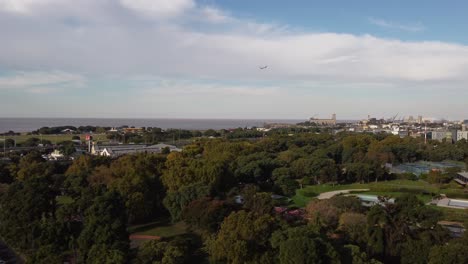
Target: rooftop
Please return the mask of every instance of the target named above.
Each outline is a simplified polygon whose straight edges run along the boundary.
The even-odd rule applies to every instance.
[[[468,172],[459,172],[458,175],[463,177],[467,179],[468,179]]]

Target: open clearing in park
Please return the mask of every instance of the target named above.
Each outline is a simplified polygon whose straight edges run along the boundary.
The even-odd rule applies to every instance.
[[[435,195],[444,194],[451,198],[468,198],[468,190],[457,185],[453,184],[448,184],[443,188],[433,185],[421,180],[416,181],[406,180],[390,180],[392,181],[375,182],[363,184],[329,185],[330,184],[314,185],[308,186],[302,189],[297,190],[296,194],[292,199],[295,206],[304,207],[306,206],[308,202],[317,197],[321,193],[341,190],[362,189],[369,189],[369,191],[363,192],[352,192],[355,193],[363,193],[371,195],[385,196],[389,197],[396,198],[406,193],[414,193],[418,198],[426,203],[430,202]],[[449,221],[455,221],[464,222],[468,217],[468,210],[438,207],[434,205],[428,205],[443,213],[443,219]]]
[[[351,184],[335,185],[327,184],[313,185],[307,186],[302,189],[297,190],[296,195],[292,198],[295,204],[301,207],[305,206],[308,202],[322,193],[327,192],[342,190],[359,189],[369,189],[369,194],[378,192],[380,194],[393,193],[391,194],[399,193],[403,193],[402,190],[412,190],[415,192],[427,192],[428,194],[432,192],[437,192],[437,188],[424,181],[398,180],[394,180],[390,181],[386,181],[367,183],[362,184],[358,183]]]
[[[172,237],[185,234],[187,231],[188,226],[183,222],[171,223],[170,218],[166,218],[142,225],[133,226],[129,228],[129,233],[133,235],[141,235],[158,236],[163,238]]]
[[[341,190],[360,189],[370,189],[366,194],[371,194],[391,197],[396,198],[406,193],[412,193],[418,196],[418,198],[425,202],[429,202],[433,196],[440,194],[445,194],[451,198],[468,198],[468,190],[456,185],[448,185],[447,188],[443,188],[433,185],[421,180],[414,181],[410,180],[392,180],[388,181],[374,182],[361,184],[357,183],[353,184],[335,185],[328,184],[314,185],[307,186],[302,189],[297,190],[296,194],[292,199],[295,205],[301,207],[306,206],[308,202],[322,193]]]
[[[69,141],[72,140],[73,136],[80,136],[81,141],[85,141],[85,138],[87,134],[64,134],[42,135],[31,135],[21,134],[23,135],[11,136],[7,136],[4,138],[9,139],[17,140],[16,141],[17,144],[20,144],[24,142],[30,138],[36,138],[44,140],[44,141],[47,140],[55,144],[65,141]],[[108,141],[106,134],[92,134],[94,142],[95,141]]]

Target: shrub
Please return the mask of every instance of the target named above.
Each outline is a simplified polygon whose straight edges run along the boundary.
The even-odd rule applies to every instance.
[[[310,177],[306,177],[302,178],[302,184],[305,185],[313,185],[314,183],[314,179]]]

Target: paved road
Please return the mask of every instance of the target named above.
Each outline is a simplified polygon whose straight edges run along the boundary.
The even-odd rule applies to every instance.
[[[440,207],[443,207],[456,209],[467,210],[467,207],[458,204],[453,202],[454,201],[461,201],[467,203],[468,203],[468,200],[454,199],[447,198],[443,198],[441,199],[436,199],[429,203],[430,204],[435,204]]]
[[[347,194],[351,192],[360,192],[369,191],[369,189],[350,189],[346,190],[341,190],[328,192],[322,193],[317,197],[320,200],[329,199],[336,195],[345,194]]]

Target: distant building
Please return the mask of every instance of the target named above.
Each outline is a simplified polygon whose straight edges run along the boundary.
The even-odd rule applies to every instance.
[[[140,133],[144,131],[144,128],[136,128],[133,127],[129,128],[123,128],[123,132],[126,133]]]
[[[419,120],[415,119],[411,114],[408,118],[404,119],[404,122],[411,123],[409,124],[415,123],[419,122],[417,121]]]
[[[272,129],[261,127],[259,127],[255,129],[258,131],[265,132],[271,131],[270,130]]]
[[[414,116],[410,115],[408,118],[404,119],[404,122],[406,122],[410,124],[414,124],[416,123],[420,124],[423,123],[423,117],[420,115],[418,115],[416,119]]]
[[[336,125],[336,114],[333,114],[331,119],[326,119],[310,118],[309,121],[310,123],[314,123],[318,125],[327,125],[332,126]]]
[[[407,131],[402,130],[398,131],[398,133],[399,137],[403,138],[408,136],[409,134],[409,132]]]
[[[430,134],[432,140],[435,140],[440,141],[442,142],[445,138],[447,142],[452,142],[453,137],[453,133],[450,131],[431,131]]]
[[[64,155],[59,151],[61,150],[57,150],[57,149],[55,150],[50,154],[51,158],[55,159],[57,159],[55,160],[60,159],[64,158]]]
[[[463,139],[468,140],[468,131],[462,131],[464,130],[460,131],[460,130],[456,132],[456,140],[458,141]]]
[[[170,152],[174,151],[178,152],[182,151],[182,150],[173,145],[161,144],[151,145],[125,144],[127,145],[104,145],[100,146],[94,143],[91,148],[91,154],[101,156],[113,157],[117,157],[128,154],[143,153],[162,153],[163,149],[168,148]]]
[[[460,184],[465,186],[466,185],[468,184],[468,172],[459,172],[455,178],[455,181]]]
[[[48,155],[43,155],[43,159],[44,158],[47,160],[61,160],[65,158],[63,154],[59,151],[61,150],[55,149],[53,152]]]

